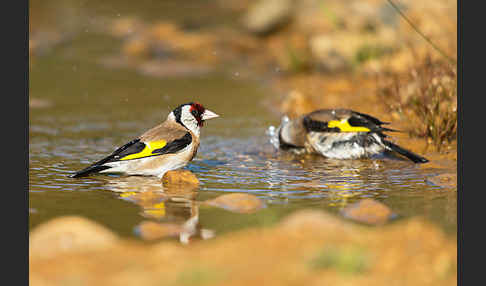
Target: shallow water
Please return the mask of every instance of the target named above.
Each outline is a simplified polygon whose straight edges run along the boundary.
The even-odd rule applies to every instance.
[[[103,58],[112,55],[120,43],[106,35],[90,31],[82,31],[44,55],[35,57],[30,70],[30,98],[46,100],[48,107],[30,108],[29,119],[29,222],[31,227],[56,216],[73,214],[85,216],[106,225],[121,235],[137,237],[136,228],[141,221],[149,219],[166,222],[183,222],[198,214],[200,227],[220,233],[248,226],[265,225],[275,222],[283,216],[301,208],[317,208],[336,213],[343,207],[362,198],[374,198],[386,204],[400,217],[424,216],[437,223],[450,233],[456,233],[456,192],[434,185],[425,179],[429,176],[439,174],[438,170],[421,168],[407,161],[386,158],[380,159],[339,161],[313,156],[296,156],[279,152],[273,146],[267,133],[269,126],[279,124],[280,118],[261,103],[273,95],[260,81],[242,78],[230,68],[201,75],[163,78],[142,75],[133,70],[104,68],[100,63]],[[107,175],[77,179],[67,178],[69,174],[101,158],[163,120],[173,107],[188,101],[198,101],[222,117],[207,122],[202,131],[201,146],[195,159],[186,167],[198,177],[201,183],[197,190],[189,190],[167,197],[159,182],[151,178]],[[200,207],[194,202],[213,198],[231,192],[252,193],[265,201],[266,208],[254,214],[238,214],[216,208]],[[133,192],[151,192],[160,194],[160,198],[147,205],[133,199]]]

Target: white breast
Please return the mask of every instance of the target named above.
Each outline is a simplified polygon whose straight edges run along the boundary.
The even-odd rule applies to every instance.
[[[308,142],[312,149],[313,149],[318,153],[328,158],[343,159],[353,159],[365,157],[383,152],[384,148],[383,144],[375,143],[368,146],[363,146],[357,143],[353,138],[358,134],[353,132],[339,133],[334,133],[330,137],[328,133],[314,132],[308,132]],[[382,140],[376,134],[372,134],[373,138],[379,142]],[[338,142],[342,144],[334,144]]]

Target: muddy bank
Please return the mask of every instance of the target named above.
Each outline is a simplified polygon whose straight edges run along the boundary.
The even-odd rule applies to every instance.
[[[29,257],[30,281],[31,285],[125,285],[129,284],[164,285],[318,285],[326,284],[341,285],[456,285],[456,241],[447,236],[438,228],[419,218],[404,220],[387,226],[370,228],[347,222],[323,212],[302,210],[285,218],[274,227],[243,230],[209,240],[201,241],[184,246],[172,241],[162,241],[152,244],[145,244],[129,240],[115,239],[108,229],[97,230],[100,225],[85,227],[94,222],[71,223],[67,226],[61,223],[49,229],[50,234],[58,230],[56,239],[42,240],[46,231],[39,226],[31,232]],[[77,238],[86,236],[89,232],[89,243]],[[42,242],[42,249],[37,246]]]

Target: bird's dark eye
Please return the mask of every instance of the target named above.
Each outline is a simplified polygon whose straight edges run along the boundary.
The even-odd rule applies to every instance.
[[[199,111],[197,109],[194,109],[190,112],[194,115],[192,116],[195,116],[196,118],[199,117]]]

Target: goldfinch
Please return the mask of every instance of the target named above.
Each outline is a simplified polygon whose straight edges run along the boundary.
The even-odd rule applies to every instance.
[[[343,159],[349,159],[364,158],[385,152],[395,152],[409,159],[415,163],[427,163],[427,159],[401,147],[385,139],[387,136],[382,132],[389,131],[397,131],[392,129],[381,127],[385,124],[389,124],[369,115],[346,109],[320,109],[291,120],[284,116],[281,124],[276,131],[276,140],[272,140],[279,149],[291,151],[295,153],[316,153],[328,158]]]
[[[112,154],[73,174],[69,177],[77,178],[95,173],[120,173],[130,175],[138,175],[155,176],[162,178],[167,171],[182,168],[195,157],[200,143],[200,129],[203,125],[205,120],[220,117],[215,113],[206,109],[200,104],[191,102],[179,106],[172,111],[164,122],[156,126],[129,142],[115,150]]]

